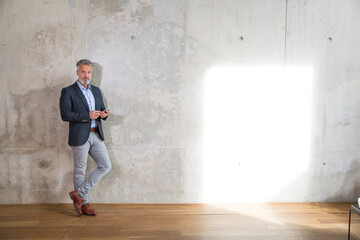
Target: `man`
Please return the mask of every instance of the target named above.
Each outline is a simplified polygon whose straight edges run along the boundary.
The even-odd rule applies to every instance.
[[[96,87],[89,84],[91,80],[93,65],[91,61],[84,59],[77,62],[77,72],[78,79],[74,84],[62,89],[60,100],[60,110],[62,120],[69,122],[69,136],[68,143],[72,148],[74,164],[74,173],[73,177],[75,189],[69,193],[71,199],[72,199],[75,210],[81,216],[81,214],[95,216],[96,212],[89,204],[86,197],[87,193],[92,189],[111,168],[111,164],[106,147],[104,143],[104,135],[101,120],[106,120],[110,110],[105,108],[100,90]],[[96,169],[92,171],[88,178],[84,180],[87,164],[88,153],[91,156],[97,165]]]

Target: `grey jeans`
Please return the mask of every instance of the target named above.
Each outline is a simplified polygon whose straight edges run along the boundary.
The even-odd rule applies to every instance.
[[[103,140],[100,139],[97,133],[91,132],[87,142],[80,146],[73,146],[72,148],[74,163],[74,173],[73,177],[74,185],[75,190],[77,190],[80,197],[85,199],[83,204],[87,203],[86,195],[101,179],[111,168],[111,164],[107,150]],[[84,180],[85,175],[87,166],[87,162],[88,154],[91,156],[97,165],[97,168],[93,170],[89,176]]]

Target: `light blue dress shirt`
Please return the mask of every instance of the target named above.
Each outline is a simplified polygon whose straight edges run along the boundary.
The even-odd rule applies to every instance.
[[[88,104],[88,106],[90,110],[91,111],[95,110],[95,99],[93,94],[91,90],[91,85],[89,84],[87,89],[83,86],[77,81],[77,83],[86,99]],[[91,120],[91,128],[93,128],[97,127],[97,125],[96,120],[92,119]]]

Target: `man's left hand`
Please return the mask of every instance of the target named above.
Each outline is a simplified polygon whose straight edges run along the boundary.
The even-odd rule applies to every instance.
[[[108,110],[104,110],[106,111],[101,111],[100,113],[100,117],[103,118],[107,117],[110,111]]]

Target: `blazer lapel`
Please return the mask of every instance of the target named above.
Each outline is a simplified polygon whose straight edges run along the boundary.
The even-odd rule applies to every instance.
[[[73,86],[75,89],[75,90],[84,104],[87,110],[90,111],[89,107],[84,95],[78,85],[76,81],[73,85]]]
[[[97,91],[94,91],[95,89],[92,85],[91,90],[92,91],[95,101],[95,110],[101,110],[99,104],[99,99],[97,93]]]

